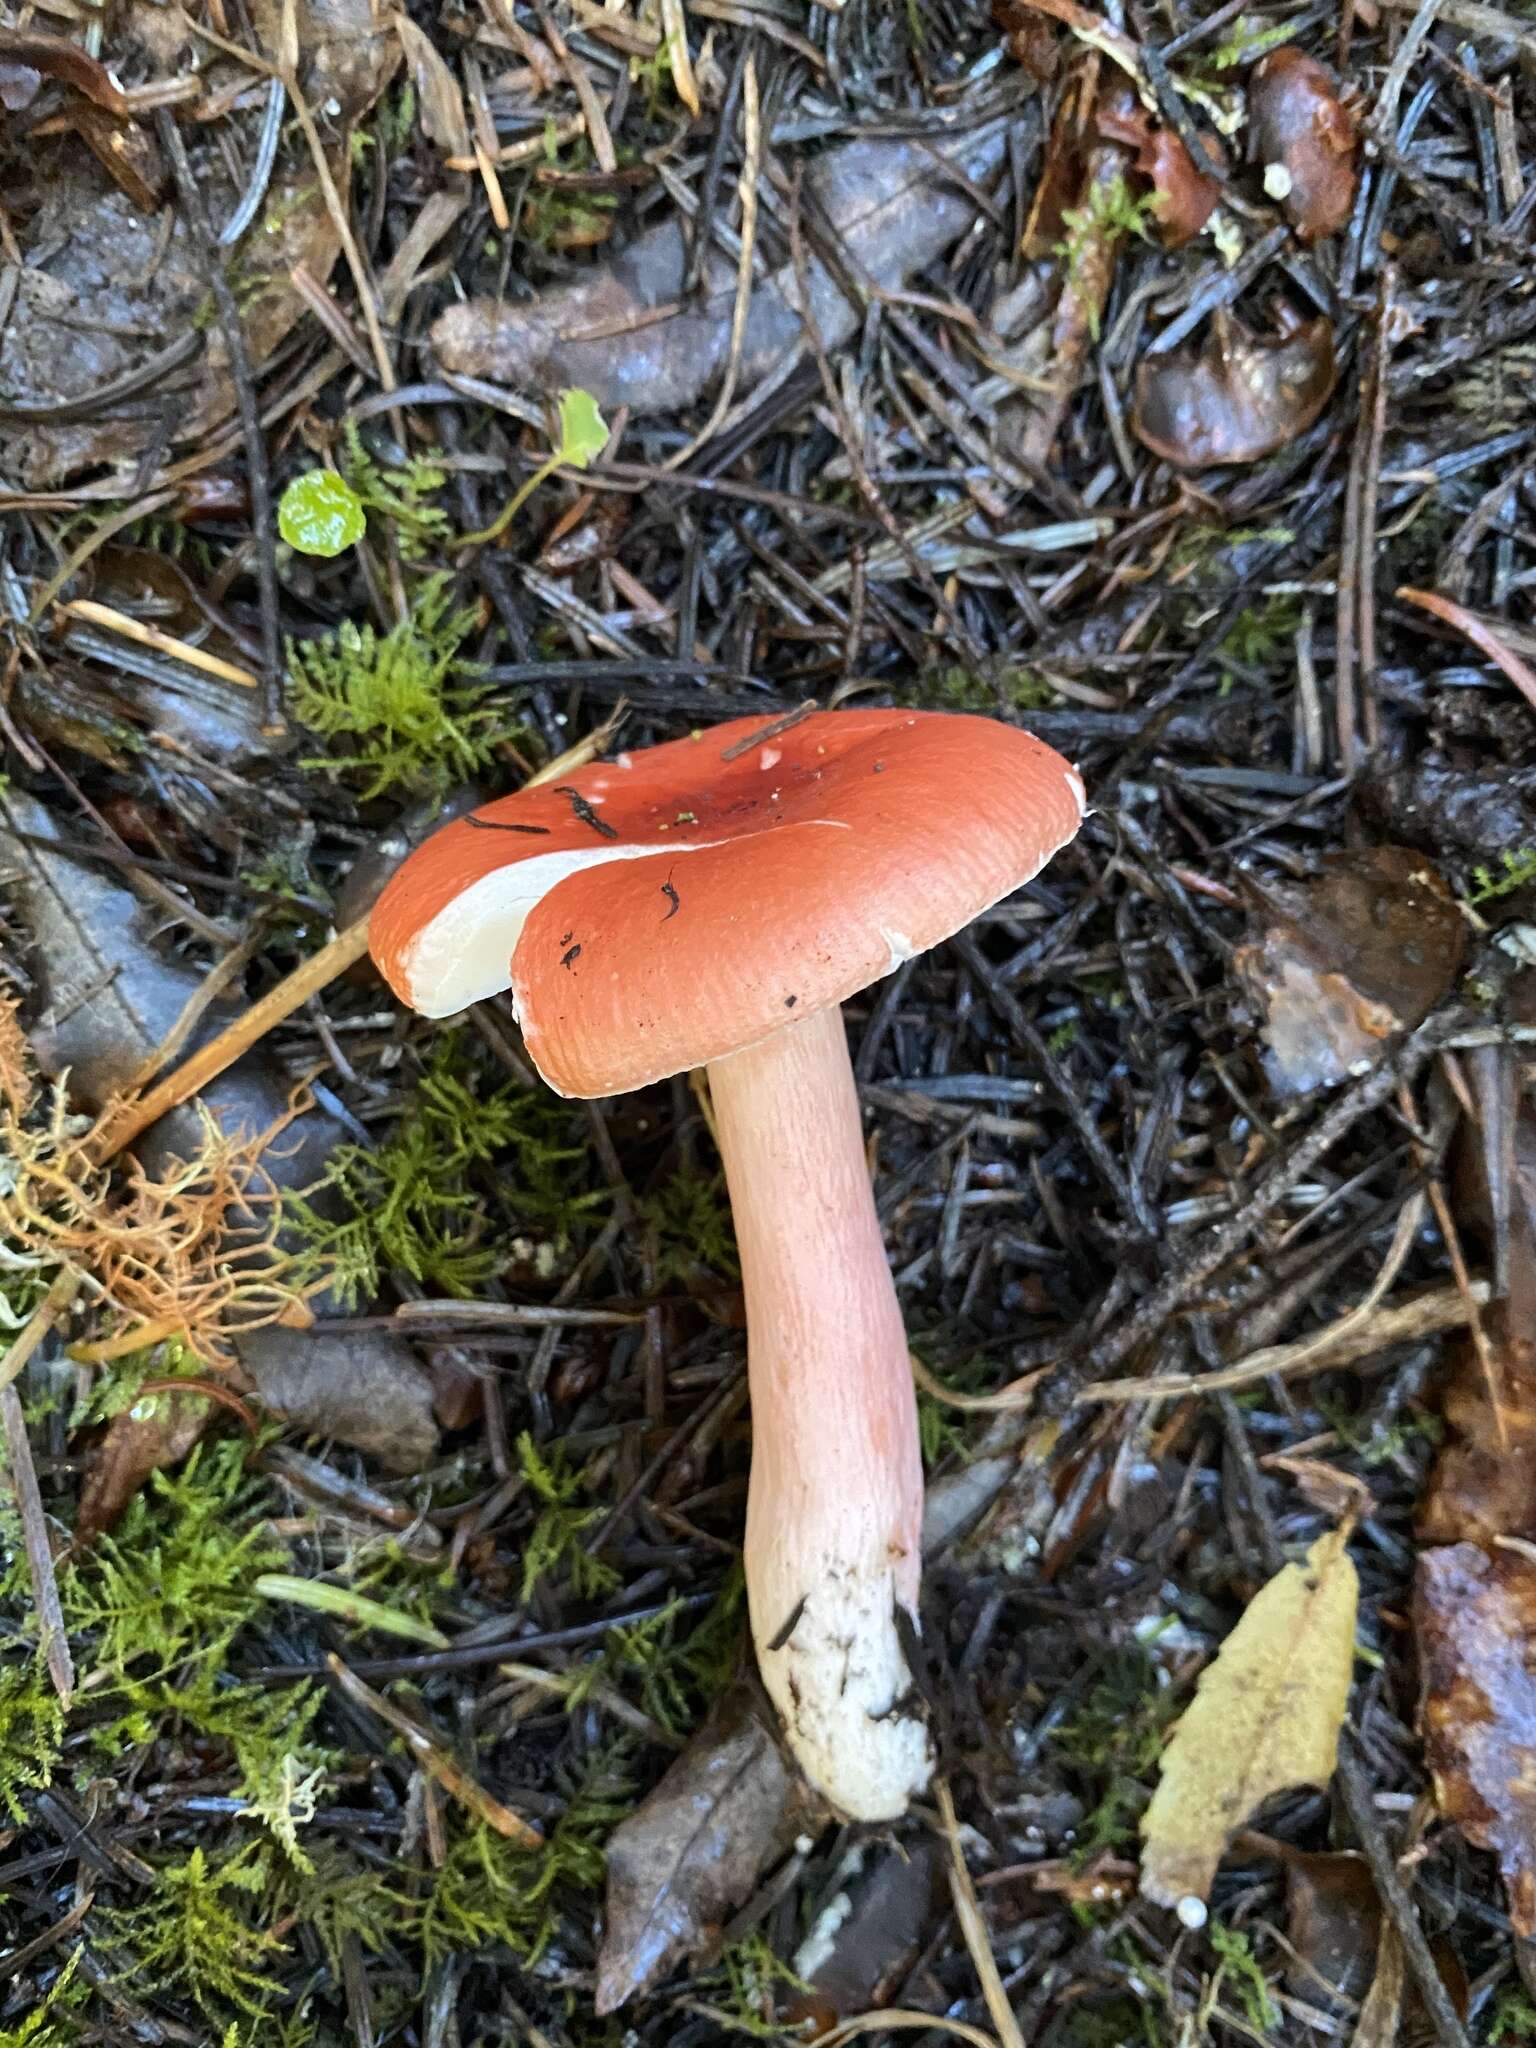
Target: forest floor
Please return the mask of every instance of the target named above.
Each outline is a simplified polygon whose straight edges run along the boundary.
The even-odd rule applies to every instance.
[[[10,1],[0,42],[0,2044],[660,2048],[861,2038],[1061,2048],[1536,2041],[1536,1122],[1526,1088],[1536,896],[1536,98],[1536,18],[1527,2],[1006,0],[476,0],[391,14],[367,0]],[[890,1826],[841,1826],[793,1774],[754,1678],[739,1560],[751,1439],[740,1272],[706,1100],[687,1078],[582,1105],[542,1086],[504,996],[439,1025],[404,1012],[362,956],[368,909],[394,864],[437,823],[548,768],[810,703],[978,713],[1026,727],[1079,765],[1091,812],[1040,878],[846,1006],[877,1203],[916,1361],[928,1492],[920,1687],[939,1759],[933,1789]],[[181,1109],[143,1092],[229,1028],[243,1055]]]

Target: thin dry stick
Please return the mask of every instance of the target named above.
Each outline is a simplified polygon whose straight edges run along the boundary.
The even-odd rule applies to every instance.
[[[19,1375],[58,1319],[72,1303],[80,1285],[80,1277],[66,1267],[57,1274],[47,1294],[32,1312],[0,1364],[0,1388],[9,1387]]]
[[[238,1060],[261,1038],[368,951],[368,919],[363,918],[342,931],[173,1072],[143,1095],[110,1106],[83,1143],[87,1158],[96,1166],[104,1163],[168,1111],[183,1104]]]
[[[135,1072],[129,1085],[135,1089],[147,1087],[159,1069],[178,1055],[210,1005],[242,975],[259,950],[266,934],[258,923],[238,945],[232,947],[209,971],[190,995],[166,1036]]]
[[[1221,1265],[1237,1251],[1328,1152],[1364,1116],[1375,1109],[1442,1047],[1458,1039],[1468,1023],[1465,1011],[1449,1005],[1426,1020],[1391,1056],[1336,1098],[1311,1131],[1271,1164],[1246,1202],[1223,1223],[1207,1233],[1199,1249],[1192,1247],[1180,1266],[1162,1279],[1126,1320],[1091,1346],[1086,1363],[1100,1371],[1115,1365],[1163,1329]]]
[[[940,1778],[935,1791],[950,1855],[950,1889],[955,1912],[983,1993],[990,2016],[1003,2048],[1025,2048],[1025,2043],[1002,1982],[973,1885],[964,1860],[954,1806],[947,1783]]]
[[[429,1734],[384,1696],[367,1685],[332,1652],[324,1660],[331,1677],[354,1702],[370,1711],[400,1736],[416,1763],[472,1814],[523,1849],[543,1847],[544,1836],[463,1771]]]
[[[1357,1305],[1325,1329],[1298,1343],[1263,1346],[1230,1366],[1203,1374],[1184,1374],[1091,1383],[1076,1396],[1080,1402],[1163,1397],[1178,1394],[1222,1391],[1245,1386],[1268,1377],[1318,1369],[1383,1348],[1394,1339],[1389,1332],[1411,1335],[1431,1326],[1450,1329],[1468,1320],[1467,1300],[1459,1287],[1448,1288],[1390,1310],[1379,1308],[1402,1268],[1423,1221],[1426,1197],[1418,1192],[1402,1208],[1385,1259],[1367,1294]]]
[[[257,689],[259,679],[248,670],[226,661],[202,648],[95,600],[75,599],[59,604],[58,614],[98,626],[220,679],[244,688]]]
[[[965,2022],[926,2012],[896,2008],[868,2012],[854,2017],[818,2038],[817,2048],[835,2048],[862,2035],[890,2031],[916,2031],[939,2032],[966,2043],[972,2048],[997,2048],[996,2040],[982,2030]]]
[[[1078,1402],[1153,1400],[1242,1389],[1270,1377],[1287,1377],[1348,1365],[1398,1343],[1432,1336],[1467,1326],[1473,1305],[1484,1306],[1491,1296],[1487,1282],[1471,1282],[1466,1294],[1454,1284],[1390,1307],[1366,1312],[1363,1304],[1315,1336],[1297,1344],[1264,1347],[1228,1367],[1204,1373],[1103,1381],[1086,1385],[1075,1397]]]
[[[62,1269],[0,1365],[0,1419],[38,1616],[40,1642],[55,1691],[66,1710],[72,1700],[76,1679],[55,1573],[48,1529],[15,1378],[73,1299],[80,1284],[78,1274]]]

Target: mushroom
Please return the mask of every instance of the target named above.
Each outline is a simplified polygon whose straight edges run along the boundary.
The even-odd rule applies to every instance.
[[[929,1733],[914,1705],[903,1630],[917,1626],[922,1479],[908,1347],[873,1200],[840,1004],[1028,881],[1079,828],[1085,796],[1077,771],[1033,737],[983,717],[852,709],[726,725],[573,772],[565,783],[517,792],[445,827],[406,860],[374,908],[370,942],[377,965],[404,1003],[439,1018],[509,987],[528,1053],[547,1082],[565,1096],[603,1097],[706,1066],[743,1269],[754,1443],[744,1554],[751,1621],[761,1672],[804,1773],[846,1816],[893,1818],[928,1781]]]

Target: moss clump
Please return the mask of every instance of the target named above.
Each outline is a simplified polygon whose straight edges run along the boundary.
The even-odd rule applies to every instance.
[[[1092,1803],[1078,1832],[1076,1861],[1086,1863],[1102,1850],[1122,1848],[1134,1840],[1137,1821],[1150,1796],[1150,1783],[1162,1750],[1166,1729],[1178,1708],[1173,1692],[1160,1684],[1158,1666],[1140,1650],[1115,1651],[1078,1712],[1056,1730],[1052,1745],[1063,1762],[1084,1781]]]
[[[654,1269],[657,1285],[689,1286],[703,1268],[732,1279],[739,1277],[739,1261],[724,1175],[684,1166],[637,1203],[641,1218],[652,1233]]]
[[[474,608],[453,609],[450,578],[439,574],[423,582],[410,615],[383,634],[348,621],[323,641],[288,642],[289,705],[295,720],[334,746],[331,753],[306,759],[302,765],[328,776],[357,779],[359,800],[368,801],[394,788],[439,795],[454,781],[472,778],[492,765],[495,746],[519,729],[498,706],[486,702],[478,665],[461,657],[461,647],[478,622]]]
[[[454,1836],[445,1860],[421,1906],[416,1933],[429,1966],[456,1951],[503,1947],[531,1965],[555,1937],[563,1911],[598,1894],[605,1876],[604,1844],[612,1828],[630,1812],[635,1788],[628,1768],[632,1744],[621,1740],[595,1753],[581,1769],[565,1812],[538,1849],[517,1849],[483,1822],[472,1822]]]
[[[991,715],[1001,712],[1023,713],[1051,707],[1057,700],[1057,692],[1033,669],[988,661],[974,667],[950,665],[928,669],[906,693],[906,700],[922,708]]]
[[[65,1717],[40,1654],[18,1655],[14,1645],[6,1645],[3,1653],[6,1660],[0,1667],[0,1808],[18,1825],[25,1818],[21,1795],[24,1789],[44,1789],[50,1784],[61,1753]]]
[[[282,1989],[270,1969],[284,1953],[284,1941],[257,1917],[272,1900],[265,1858],[258,1845],[247,1845],[212,1862],[198,1846],[184,1858],[159,1866],[151,1895],[134,1906],[106,1910],[101,1916],[107,1939],[131,1958],[125,1976],[148,1985],[172,1984],[211,2020],[224,2020],[229,2010],[260,2018]]]
[[[418,561],[432,549],[445,547],[452,538],[452,525],[445,510],[431,501],[444,487],[448,478],[444,469],[421,457],[412,457],[402,466],[380,462],[367,447],[355,422],[349,420],[345,425],[339,468],[367,514],[389,521],[394,530],[397,546],[404,561]]]
[[[439,1038],[416,1091],[390,1138],[376,1149],[349,1144],[336,1147],[323,1182],[286,1202],[287,1219],[306,1247],[296,1269],[306,1279],[324,1280],[344,1305],[354,1306],[377,1292],[382,1274],[395,1269],[450,1295],[474,1294],[499,1270],[508,1235],[529,1227],[551,1233],[557,1249],[608,1199],[603,1191],[580,1188],[586,1148],[571,1142],[570,1110],[545,1091],[479,1078],[457,1033]]]
[[[594,1599],[614,1590],[620,1582],[619,1573],[589,1550],[586,1534],[605,1517],[602,1506],[582,1504],[583,1485],[580,1473],[569,1470],[564,1452],[557,1447],[542,1452],[525,1431],[517,1441],[518,1462],[532,1494],[542,1505],[537,1519],[525,1542],[520,1599],[526,1603],[542,1580],[559,1576],[577,1598]]]

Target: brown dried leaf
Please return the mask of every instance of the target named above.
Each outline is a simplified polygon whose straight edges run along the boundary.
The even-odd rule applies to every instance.
[[[460,85],[431,38],[406,15],[402,13],[393,16],[393,27],[399,36],[418,98],[420,123],[426,135],[445,155],[463,158],[473,153]]]
[[[607,1846],[606,1928],[598,1963],[596,2010],[605,2015],[657,1981],[677,1961],[707,1948],[765,1870],[801,1832],[820,1826],[816,1796],[796,1777],[755,1698],[744,1686],[730,1691],[646,1799],[615,1831]]]
[[[1254,69],[1248,91],[1251,154],[1265,168],[1266,188],[1278,200],[1301,241],[1310,243],[1341,231],[1350,219],[1357,183],[1358,124],[1342,102],[1327,68],[1289,43],[1268,53]]]
[[[1202,231],[1220,199],[1220,182],[1198,169],[1185,145],[1176,133],[1156,123],[1131,92],[1117,92],[1106,99],[1095,116],[1098,133],[1135,151],[1134,168],[1154,194],[1158,238],[1168,249],[1182,246]],[[1202,134],[1201,144],[1217,171],[1225,169],[1225,155],[1216,139]]]
[[[1286,1964],[1286,1980],[1294,1995],[1318,2005],[1321,1983],[1342,2002],[1357,2002],[1369,1987],[1375,1967],[1381,1920],[1380,1901],[1368,1867],[1360,1854],[1340,1852],[1309,1853],[1287,1849],[1284,1855],[1286,1894],[1286,1929],[1292,1953]]]
[[[1233,968],[1263,1018],[1264,1065],[1274,1092],[1284,1097],[1335,1084],[1382,1058],[1391,1038],[1418,1025],[1454,984],[1464,950],[1464,922],[1449,888],[1427,859],[1408,848],[1382,846],[1332,856],[1315,879],[1304,883],[1244,881],[1262,921],[1258,933],[1234,955]]]
[[[1530,1768],[1536,1737],[1536,1561],[1526,1553],[1461,1543],[1420,1554],[1414,1614],[1423,1681],[1422,1735],[1440,1810],[1474,1845],[1494,1852],[1508,1890],[1511,1919],[1520,1936],[1536,1935],[1536,1776]]]
[[[1057,32],[1049,21],[1021,0],[992,0],[990,13],[993,24],[1003,32],[1009,55],[1040,85],[1048,84],[1055,74],[1059,59],[1059,44]]]
[[[1300,324],[1282,309],[1282,333],[1272,337],[1258,337],[1223,309],[1214,314],[1203,343],[1145,358],[1137,370],[1132,423],[1135,433],[1155,454],[1184,469],[1256,462],[1289,444],[1316,421],[1337,385],[1333,325],[1324,315]]]
[[[145,1398],[111,1420],[102,1439],[93,1452],[82,1483],[75,1533],[77,1542],[88,1543],[113,1526],[153,1472],[178,1464],[196,1445],[220,1411],[207,1395],[162,1392]]]
[[[728,358],[737,267],[714,251],[707,260],[702,294],[681,304],[688,251],[679,223],[670,220],[636,238],[620,255],[574,282],[517,304],[479,298],[445,311],[432,330],[433,344],[446,371],[549,392],[577,385],[602,405],[651,414],[685,408],[702,394]],[[905,141],[860,140],[829,151],[810,165],[805,198],[847,250],[851,268],[883,290],[893,290],[934,260],[975,221],[975,204],[961,186],[943,176],[942,159],[983,185],[995,174],[1006,145],[1006,124],[995,120],[965,136],[927,146]],[[737,383],[738,397],[804,345],[799,286],[790,263],[759,284],[750,299]],[[825,346],[835,349],[855,330],[858,312],[813,251],[807,250],[807,285],[811,311]]]
[[[1497,1364],[1500,1399],[1496,1405],[1483,1360],[1471,1342],[1460,1345],[1443,1400],[1443,1414],[1451,1435],[1435,1462],[1420,1508],[1416,1532],[1422,1542],[1439,1545],[1476,1543],[1491,1549],[1504,1537],[1536,1540],[1536,1343],[1526,1322],[1513,1319],[1508,1304],[1499,1302],[1484,1312],[1484,1331]]]

